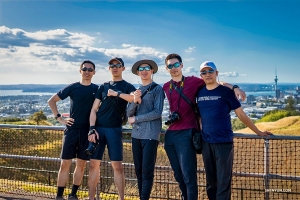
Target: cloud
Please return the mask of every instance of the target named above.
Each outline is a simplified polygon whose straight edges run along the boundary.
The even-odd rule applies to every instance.
[[[185,49],[185,52],[190,53],[194,52],[196,48],[197,47],[188,47],[188,49]]]
[[[219,73],[219,76],[222,77],[235,77],[244,76],[248,76],[245,74],[240,74],[234,71],[232,72],[225,72]]]
[[[195,76],[199,76],[199,70],[193,67],[189,67],[185,68],[184,66],[183,70],[183,74],[186,76],[193,76],[191,75]]]
[[[4,26],[0,26],[0,54],[1,64],[0,68],[10,66],[13,61],[15,66],[20,68],[20,71],[27,72],[39,70],[48,71],[68,71],[76,66],[76,69],[82,61],[88,59],[93,61],[98,69],[106,69],[108,60],[114,56],[122,57],[126,66],[130,66],[136,61],[140,59],[151,59],[159,64],[162,63],[167,54],[167,53],[159,51],[152,47],[143,47],[130,44],[123,44],[119,47],[107,48],[101,47],[101,42],[108,43],[108,41],[104,38],[100,38],[101,33],[96,38],[83,33],[71,32],[64,29],[59,29],[43,31],[30,32],[16,28],[9,28]]]

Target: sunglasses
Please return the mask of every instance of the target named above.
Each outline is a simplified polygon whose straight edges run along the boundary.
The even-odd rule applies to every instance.
[[[110,64],[109,67],[112,68],[121,68],[122,66],[122,64],[118,64],[120,63],[116,64]]]
[[[211,69],[209,70],[205,70],[200,72],[200,76],[201,75],[211,74],[215,72],[215,70]]]
[[[180,62],[175,62],[177,63],[172,64],[174,65],[170,64],[166,67],[168,67],[168,69],[172,69],[174,66],[174,68],[178,68],[181,64]]]
[[[151,67],[149,66],[145,66],[141,67],[138,67],[137,71],[145,71],[143,70],[147,71],[150,71],[151,69]]]
[[[95,71],[93,70],[95,69],[91,68],[84,67],[80,69],[85,72],[87,72],[85,71],[91,72]]]

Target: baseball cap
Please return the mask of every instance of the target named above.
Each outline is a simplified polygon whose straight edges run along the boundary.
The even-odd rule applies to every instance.
[[[124,67],[124,63],[122,59],[117,57],[115,57],[111,59],[108,63],[109,64],[113,63],[111,62],[115,60],[122,64],[123,68]]]
[[[154,74],[158,71],[158,67],[156,63],[152,60],[139,60],[141,61],[137,61],[132,67],[132,73],[137,75],[137,70],[139,66],[143,64],[147,64],[150,65],[153,70],[153,74]]]
[[[217,67],[215,65],[212,61],[207,61],[203,62],[200,66],[200,72],[203,68],[207,68],[208,67],[216,71],[217,71]]]

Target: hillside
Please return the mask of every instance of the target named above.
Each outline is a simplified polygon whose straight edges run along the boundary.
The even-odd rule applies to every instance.
[[[291,117],[286,117],[274,122],[265,122],[257,123],[255,124],[261,131],[266,130],[271,132],[276,135],[300,135],[300,116],[289,116]],[[242,129],[234,131],[236,133],[253,133],[249,128],[246,128]]]

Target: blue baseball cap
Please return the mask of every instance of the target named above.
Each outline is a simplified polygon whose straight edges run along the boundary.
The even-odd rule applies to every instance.
[[[205,68],[207,68],[207,67],[212,69],[216,71],[217,71],[217,67],[215,65],[212,61],[207,61],[203,62],[200,66],[200,71]]]

